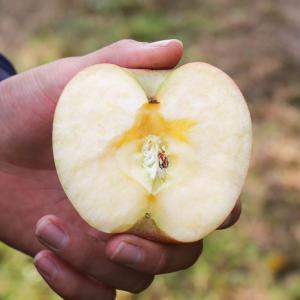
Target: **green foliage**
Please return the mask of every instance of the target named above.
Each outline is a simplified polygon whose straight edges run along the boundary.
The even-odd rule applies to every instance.
[[[32,259],[24,255],[9,248],[3,244],[0,244],[0,266],[1,264],[0,273],[0,300],[29,300],[51,300],[58,299],[58,296],[54,295],[43,281],[35,269],[32,264]]]
[[[142,1],[136,0],[113,0],[115,1],[107,0],[88,0],[86,6],[88,10],[94,13],[118,13],[122,12],[125,13],[129,13],[143,8],[143,4]]]
[[[172,24],[170,20],[163,15],[155,13],[148,13],[146,14],[140,14],[132,16],[128,21],[128,27],[131,37],[135,39],[146,41],[151,41],[157,39],[161,39],[167,36],[172,28]]]

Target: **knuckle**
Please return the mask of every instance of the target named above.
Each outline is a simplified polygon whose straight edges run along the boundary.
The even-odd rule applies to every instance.
[[[77,267],[82,270],[90,270],[92,264],[93,252],[92,248],[90,247],[84,247],[84,248],[79,250],[79,256],[73,261],[75,262]]]
[[[80,296],[82,292],[81,291],[81,286],[78,284],[71,283],[67,285],[66,284],[64,291],[60,293],[60,295],[63,299],[74,300],[81,299]]]
[[[163,272],[167,264],[167,256],[165,251],[161,251],[158,259],[154,269],[153,272],[153,274],[158,274]]]
[[[120,46],[124,47],[122,46],[127,46],[127,45],[132,43],[135,42],[133,39],[122,39],[115,43],[116,46]]]
[[[134,40],[130,39],[123,39],[121,40],[120,40],[108,46],[111,49],[118,50],[120,48],[126,48],[126,47],[134,42]]]

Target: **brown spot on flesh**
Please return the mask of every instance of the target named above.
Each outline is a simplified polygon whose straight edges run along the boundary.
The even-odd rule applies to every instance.
[[[151,104],[159,104],[159,101],[157,100],[153,97],[149,97],[148,102]]]

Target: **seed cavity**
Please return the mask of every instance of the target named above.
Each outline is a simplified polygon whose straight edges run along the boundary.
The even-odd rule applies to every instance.
[[[142,166],[151,182],[152,188],[152,193],[158,192],[158,190],[166,180],[167,176],[167,169],[169,165],[169,162],[167,154],[167,144],[162,138],[155,135],[148,135],[144,140],[141,151],[142,153]]]

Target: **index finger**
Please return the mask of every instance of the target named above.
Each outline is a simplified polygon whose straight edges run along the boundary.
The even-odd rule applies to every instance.
[[[41,243],[55,253],[57,257],[64,261],[72,267],[85,275],[96,279],[112,287],[136,293],[142,291],[152,283],[153,277],[120,265],[114,263],[109,260],[105,253],[105,244],[102,240],[97,240],[85,234],[70,224],[65,222],[61,219],[53,215],[49,215],[41,218],[37,224],[36,231],[36,235]]]

